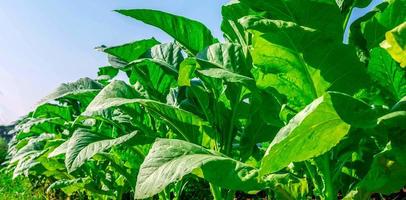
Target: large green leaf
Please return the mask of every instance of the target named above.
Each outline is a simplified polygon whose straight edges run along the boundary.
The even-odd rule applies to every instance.
[[[384,88],[390,92],[393,96],[396,101],[401,99],[402,97],[406,96],[406,78],[405,71],[400,67],[398,63],[394,61],[388,53],[383,48],[377,47],[373,49],[372,48],[370,61],[368,65],[368,72],[372,78]]]
[[[160,11],[155,10],[141,9],[134,9],[132,10],[118,10],[116,11],[122,14],[134,18],[141,21],[145,23],[159,28],[167,33],[175,39],[194,54],[198,52],[216,41],[213,37],[209,29],[201,23],[184,17],[171,14]]]
[[[406,9],[404,9],[406,6],[406,0],[386,0],[385,2],[390,3],[386,8],[382,10],[382,6],[379,6],[379,11],[372,18],[365,22],[361,23],[361,30],[364,36],[367,41],[368,48],[371,49],[378,46],[385,38],[385,32],[389,31],[397,26],[402,23],[406,21]]]
[[[135,198],[148,198],[162,191],[168,185],[179,180],[184,176],[188,174],[193,173],[203,178],[217,186],[230,189],[246,191],[258,190],[262,189],[265,185],[259,182],[258,170],[245,164],[223,155],[194,144],[179,140],[169,139],[157,139],[150,151],[141,167],[137,180]]]
[[[146,39],[133,42],[117,46],[109,47],[108,48],[100,47],[100,50],[119,60],[125,62],[123,63],[128,63],[135,60],[139,58],[150,49],[150,48],[159,43],[155,38],[150,38],[152,39]],[[112,65],[116,68],[117,66]]]
[[[78,80],[78,81],[70,83],[66,83],[62,84],[57,88],[50,94],[43,98],[40,102],[40,104],[41,104],[54,100],[70,99],[74,99],[79,101],[82,102],[87,103],[104,87],[101,84],[89,78],[82,78]]]
[[[325,95],[316,99],[290,120],[288,124],[279,131],[268,148],[262,161],[262,165],[260,171],[261,174],[268,174],[279,170],[287,166],[292,162],[300,162],[322,154],[334,147],[346,135],[349,130],[350,126],[341,119],[334,109],[329,95],[325,93]]]
[[[254,30],[255,36],[252,52],[253,62],[258,68],[254,70],[254,74],[258,87],[263,89],[274,88],[280,93],[288,96],[288,104],[295,109],[299,110],[316,98],[322,95],[326,90],[337,91],[353,94],[357,92],[362,88],[367,86],[368,80],[364,67],[360,62],[353,47],[345,45],[315,30],[299,26],[291,22],[286,22],[255,17],[247,17],[241,20],[245,27]]]
[[[242,0],[240,1],[257,11],[266,11],[269,19],[281,20],[286,21],[293,22],[301,26],[309,27],[321,31],[325,34],[334,35],[334,39],[341,41],[344,31],[343,26],[345,19],[345,15],[341,13],[339,9],[333,0],[260,0]]]
[[[69,172],[73,172],[82,165],[89,159],[98,153],[105,151],[114,146],[116,146],[126,142],[140,134],[135,132],[121,136],[117,138],[110,138],[97,134],[88,131],[84,129],[77,129],[69,140],[66,151],[65,164]]]

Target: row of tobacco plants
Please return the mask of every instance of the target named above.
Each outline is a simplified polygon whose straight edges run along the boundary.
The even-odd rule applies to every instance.
[[[99,68],[97,79],[84,78],[72,83],[63,84],[39,103],[38,107],[19,122],[15,130],[17,134],[10,145],[8,167],[14,176],[27,176],[31,180],[44,184],[49,192],[77,199],[142,199],[146,198],[173,199],[223,199],[246,198],[253,195],[259,198],[280,199],[305,199],[313,197],[329,200],[340,198],[349,199],[369,199],[373,193],[388,194],[399,191],[406,185],[406,81],[405,77],[406,55],[406,0],[386,0],[370,12],[349,24],[349,18],[354,8],[367,6],[371,1],[347,0],[234,0],[222,7],[223,20],[221,26],[225,40],[215,38],[203,24],[193,20],[160,11],[143,9],[121,10],[116,12],[159,28],[174,38],[174,42],[164,43],[151,38],[111,47],[102,46],[97,49],[107,54],[110,65]],[[115,80],[118,72],[127,74],[128,80]],[[347,26],[349,34],[344,35]]]

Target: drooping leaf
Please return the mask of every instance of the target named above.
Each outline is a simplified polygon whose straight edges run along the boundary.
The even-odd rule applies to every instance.
[[[117,10],[117,12],[141,21],[145,23],[159,28],[167,33],[171,36],[190,51],[195,54],[216,41],[213,37],[209,29],[199,22],[180,16],[175,15],[156,10],[138,9],[131,10]]]
[[[288,124],[279,131],[268,148],[263,158],[260,173],[264,175],[277,171],[285,167],[290,163],[303,161],[322,154],[326,152],[336,145],[348,133],[350,126],[341,119],[334,109],[328,94],[325,95],[316,99],[290,120]]]
[[[69,140],[67,140],[61,144],[57,147],[50,153],[48,154],[48,158],[50,158],[63,154],[65,154],[68,148],[69,142]]]
[[[69,140],[67,147],[65,160],[65,164],[69,172],[73,172],[82,165],[89,159],[98,153],[105,151],[114,146],[116,146],[126,142],[133,138],[137,136],[137,132],[130,133],[116,138],[108,138],[104,136],[98,134],[92,133],[86,130],[82,129],[77,129]]]
[[[179,180],[184,176],[188,174],[193,173],[220,187],[237,190],[247,191],[258,190],[265,186],[263,183],[259,182],[258,171],[254,168],[228,157],[194,144],[179,140],[169,139],[157,139],[142,165],[139,173],[137,179],[135,198],[148,198],[160,192],[168,185]]]
[[[51,93],[42,99],[39,104],[42,104],[53,100],[68,99],[73,99],[81,101],[86,103],[92,99],[103,87],[101,84],[89,78],[82,78],[78,80],[78,81],[70,83],[66,83],[62,84]]]
[[[137,41],[130,43],[124,44],[122,45],[105,48],[101,48],[102,51],[114,57],[115,58],[125,62],[126,63],[128,63],[135,60],[139,58],[152,47],[160,43],[154,38],[149,38],[151,39],[146,39]],[[115,66],[113,65],[113,67],[117,67]]]

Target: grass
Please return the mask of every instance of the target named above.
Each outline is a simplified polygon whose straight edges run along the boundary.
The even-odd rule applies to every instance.
[[[39,193],[35,191],[27,178],[21,177],[17,177],[16,179],[12,179],[12,174],[8,173],[3,170],[0,169],[0,200],[41,200],[45,199],[45,197]]]

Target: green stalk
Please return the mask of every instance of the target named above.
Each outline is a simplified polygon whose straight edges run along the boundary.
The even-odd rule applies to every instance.
[[[222,189],[216,186],[211,183],[209,183],[210,187],[210,190],[213,196],[213,199],[216,200],[222,200],[221,190]]]
[[[226,155],[230,155],[231,154],[233,135],[233,131],[235,115],[236,115],[239,101],[240,100],[241,90],[239,94],[236,98],[235,105],[232,110],[232,114],[228,131],[226,145],[225,153]]]
[[[226,198],[224,199],[229,200],[233,200],[235,196],[235,191],[233,190],[228,190],[226,194]]]
[[[232,114],[232,116],[230,122],[229,130],[227,136],[226,147],[225,151],[226,155],[230,155],[231,154],[232,144],[232,140],[234,121],[236,110],[236,108],[234,108]]]
[[[318,167],[320,172],[323,179],[324,185],[324,194],[325,200],[335,200],[337,199],[337,195],[335,192],[333,183],[331,178],[330,161],[328,155],[329,155],[327,152],[327,154],[320,156],[317,160]]]
[[[319,184],[316,178],[316,174],[315,174],[313,169],[312,168],[311,163],[310,165],[309,161],[304,161],[305,166],[308,173],[315,189],[315,190],[319,192],[321,191],[319,185]]]

